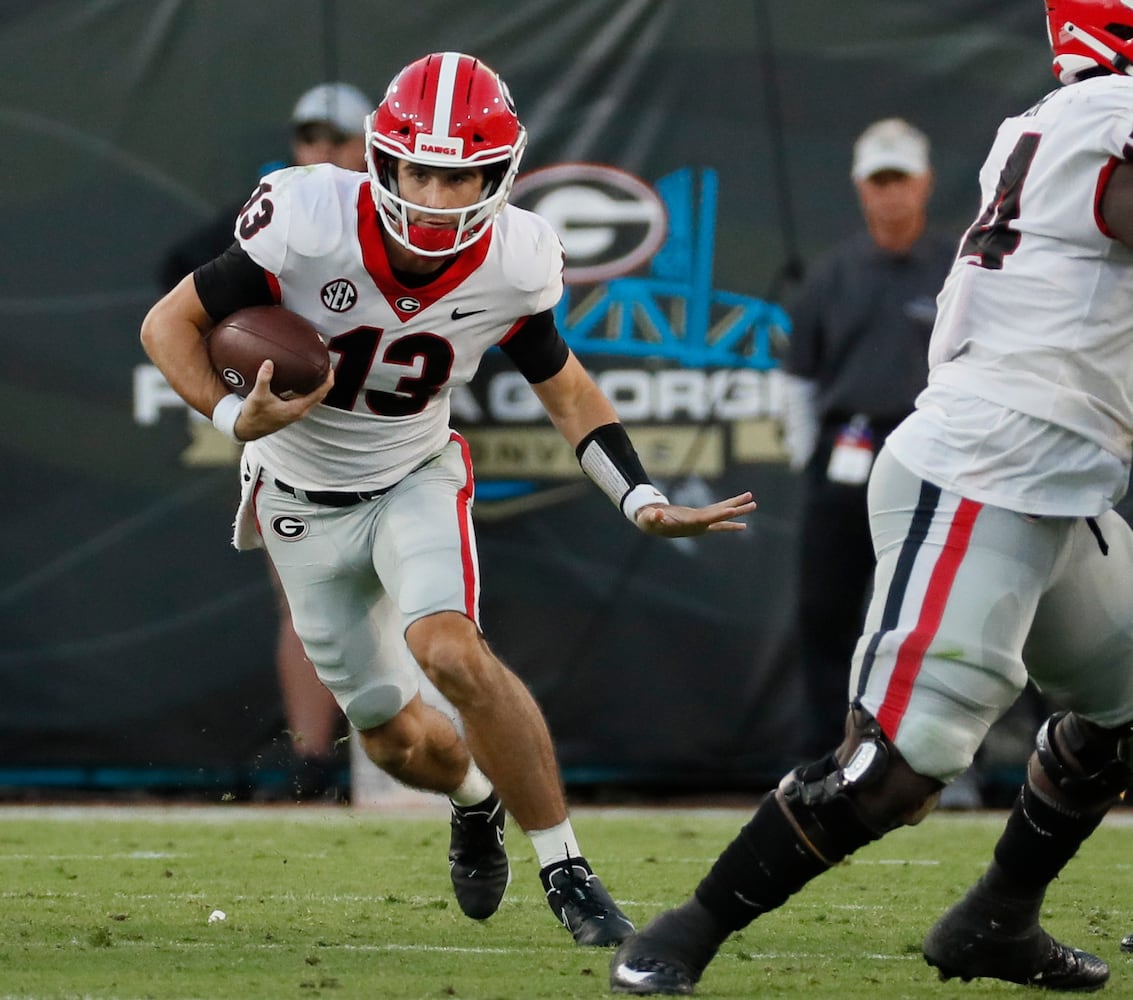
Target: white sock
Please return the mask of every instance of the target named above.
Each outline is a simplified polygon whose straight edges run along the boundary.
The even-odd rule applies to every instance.
[[[581,857],[581,853],[569,818],[549,829],[527,832],[538,857],[541,870],[549,865],[564,861],[570,857]]]
[[[478,767],[474,761],[470,761],[469,768],[461,784],[448,796],[455,806],[472,806],[484,801],[493,791],[493,786],[489,780]]]

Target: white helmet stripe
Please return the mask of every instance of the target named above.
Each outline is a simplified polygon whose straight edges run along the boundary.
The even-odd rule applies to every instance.
[[[442,56],[442,61],[438,77],[437,92],[433,123],[433,138],[451,138],[451,118],[456,78],[461,55],[453,52],[445,52]]]

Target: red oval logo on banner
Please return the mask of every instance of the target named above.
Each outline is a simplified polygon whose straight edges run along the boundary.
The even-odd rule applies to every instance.
[[[665,241],[667,216],[664,202],[649,185],[629,173],[607,165],[588,163],[564,163],[536,170],[522,176],[516,181],[509,201],[542,216],[553,225],[563,244],[566,255],[564,279],[569,285],[603,282],[629,273],[648,261]]]

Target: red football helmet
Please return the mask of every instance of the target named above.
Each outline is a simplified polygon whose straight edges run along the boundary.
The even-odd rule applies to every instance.
[[[508,88],[496,72],[472,56],[451,52],[430,54],[408,65],[392,80],[382,101],[366,121],[366,159],[374,200],[384,227],[396,241],[416,254],[429,257],[448,256],[474,243],[488,232],[493,220],[507,200],[526,142],[526,131],[519,122]],[[396,160],[406,160],[428,167],[485,167],[486,182],[480,201],[460,211],[442,211],[408,202],[399,195],[396,177]],[[456,219],[456,229],[410,225],[409,211]]]
[[[1062,83],[1073,83],[1083,72],[1100,67],[1112,73],[1133,75],[1133,0],[1047,0],[1047,24],[1049,40],[1054,53],[1053,72]]]

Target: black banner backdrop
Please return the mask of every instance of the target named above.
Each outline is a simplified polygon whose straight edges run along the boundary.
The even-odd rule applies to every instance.
[[[502,361],[490,354],[475,386],[453,403],[476,454],[484,623],[489,638],[530,685],[548,715],[569,783],[765,787],[789,761],[799,704],[790,623],[795,485],[777,453],[774,342],[786,333],[777,305],[795,258],[808,260],[859,222],[847,167],[853,136],[876,117],[904,114],[932,135],[937,169],[936,223],[959,233],[976,209],[976,168],[999,120],[1053,87],[1040,7],[1031,0],[841,3],[830,0],[532,0],[390,4],[277,0],[235,5],[189,0],[10,0],[0,8],[0,118],[6,138],[0,161],[0,313],[4,350],[0,418],[4,511],[0,590],[0,784],[181,784],[241,766],[283,726],[272,665],[274,610],[262,556],[235,554],[227,538],[237,491],[232,454],[204,422],[192,420],[146,363],[136,338],[166,247],[251,190],[263,164],[286,155],[286,118],[298,92],[327,77],[352,81],[377,98],[395,69],[424,52],[450,48],[478,53],[508,79],[531,137],[517,200],[555,219],[575,269],[559,322],[585,363],[603,380],[662,485],[676,501],[754,490],[760,505],[746,536],[665,542],[640,537],[585,480]]]

